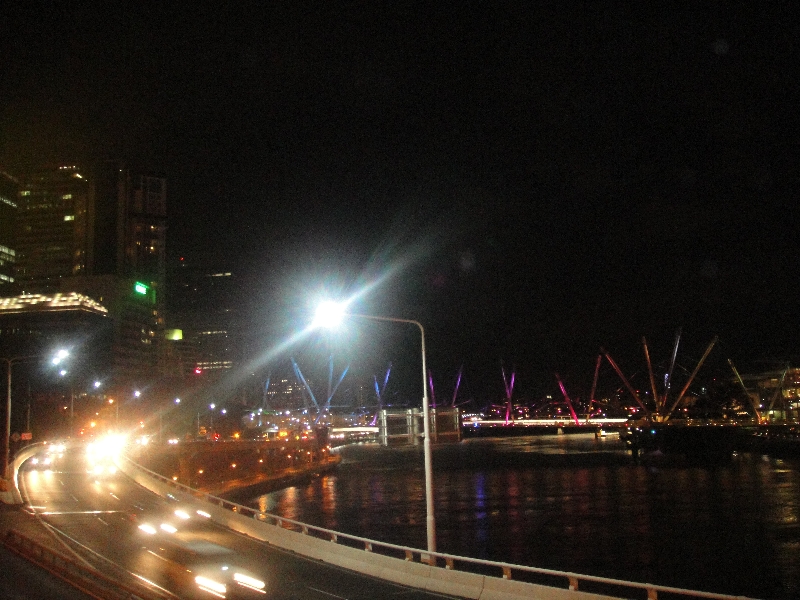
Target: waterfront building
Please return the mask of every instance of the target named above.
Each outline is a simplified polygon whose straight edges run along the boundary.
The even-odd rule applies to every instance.
[[[7,289],[14,280],[14,267],[16,260],[16,246],[14,232],[14,225],[18,208],[18,182],[14,177],[0,170],[0,290]]]
[[[752,401],[757,402],[762,413],[762,418],[771,422],[797,422],[800,418],[800,368],[792,368],[787,364],[784,368],[741,375],[742,380]]]

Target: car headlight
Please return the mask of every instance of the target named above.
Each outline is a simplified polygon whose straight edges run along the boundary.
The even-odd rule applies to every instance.
[[[219,582],[203,576],[195,576],[195,581],[201,590],[208,591],[223,596],[226,594],[227,588],[225,584]]]

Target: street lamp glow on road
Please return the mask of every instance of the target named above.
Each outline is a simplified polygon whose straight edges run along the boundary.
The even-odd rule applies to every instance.
[[[346,318],[357,318],[375,321],[394,322],[412,324],[419,328],[421,336],[422,372],[423,394],[423,439],[426,505],[427,550],[431,553],[436,553],[436,532],[434,508],[433,482],[432,471],[430,411],[426,375],[427,374],[424,329],[421,323],[415,320],[351,313],[347,312],[348,303],[338,303],[331,301],[325,301],[318,306],[311,328],[332,328],[337,326]],[[432,564],[434,559],[432,555],[427,558]]]

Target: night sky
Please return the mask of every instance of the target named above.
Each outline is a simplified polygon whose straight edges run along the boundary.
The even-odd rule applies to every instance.
[[[521,393],[555,392],[555,370],[576,385],[589,385],[599,347],[604,346],[628,372],[644,369],[641,338],[646,335],[655,362],[668,360],[677,328],[684,331],[680,357],[691,369],[715,334],[720,336],[708,369],[732,359],[748,370],[800,358],[797,207],[800,172],[798,101],[798,15],[791,2],[728,3],[498,2],[332,2],[213,3],[92,8],[80,3],[13,2],[4,6],[0,45],[0,168],[13,173],[35,164],[119,157],[145,165],[169,178],[169,258],[208,250],[224,258],[248,289],[244,314],[265,348],[299,326],[319,293],[349,296],[376,283],[355,307],[361,312],[422,320],[426,330],[429,364],[445,395],[451,393],[456,372],[464,364],[466,391],[482,398],[502,396],[501,365],[516,372]],[[380,372],[389,360],[416,370],[418,333],[360,325],[356,337],[326,341],[352,357],[364,373]]]

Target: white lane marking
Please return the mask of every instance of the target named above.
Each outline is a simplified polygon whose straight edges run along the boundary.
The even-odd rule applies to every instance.
[[[346,598],[320,589],[309,586],[305,586],[309,589],[322,594],[335,598],[339,598],[343,600],[347,600]]]

